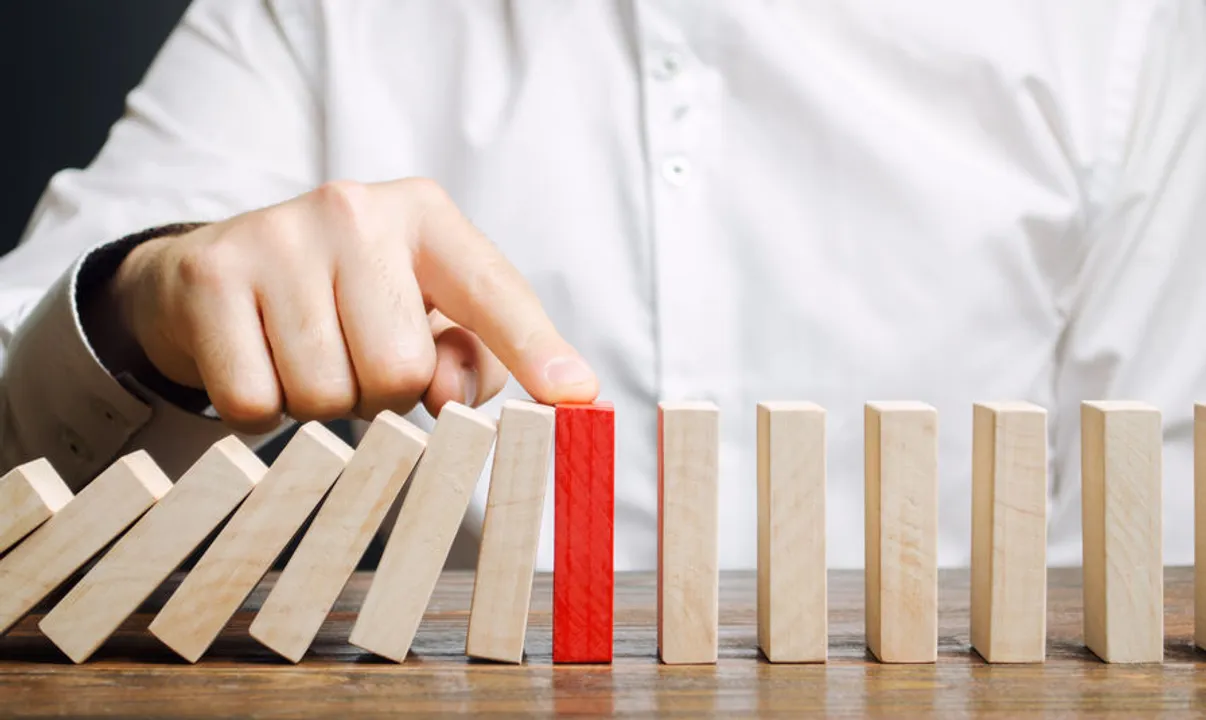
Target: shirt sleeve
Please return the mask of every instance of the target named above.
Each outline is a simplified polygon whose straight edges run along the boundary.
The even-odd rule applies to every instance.
[[[1117,113],[1104,121],[1103,153],[1088,231],[1082,249],[1078,275],[1068,301],[1069,323],[1060,350],[1054,435],[1055,488],[1052,521],[1053,544],[1077,548],[1080,535],[1080,494],[1079,405],[1083,400],[1122,399],[1145,401],[1161,409],[1165,426],[1163,503],[1165,563],[1193,563],[1193,405],[1206,399],[1206,3],[1174,1],[1152,4],[1155,10],[1141,31],[1144,51],[1135,53],[1132,70],[1118,79],[1109,106]],[[1080,563],[1080,557],[1052,558],[1053,563]]]
[[[58,172],[39,202],[20,245],[0,262],[0,465],[6,468],[35,457],[46,457],[73,487],[79,488],[122,452],[145,448],[171,474],[178,474],[210,443],[228,432],[217,420],[170,403],[131,376],[106,370],[81,326],[76,290],[80,271],[89,256],[140,230],[170,223],[219,219],[295,196],[318,184],[321,153],[317,104],[303,65],[304,49],[290,42],[290,17],[266,1],[201,0],[192,5],[127,103],[127,110],[97,157],[86,169]]]

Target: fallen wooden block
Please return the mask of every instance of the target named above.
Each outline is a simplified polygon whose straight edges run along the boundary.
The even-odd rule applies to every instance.
[[[719,521],[718,492],[719,410],[715,404],[706,402],[659,403],[658,460],[659,521],[658,566],[658,648],[661,661],[667,664],[714,664],[718,657],[718,593],[719,589],[718,528]]]
[[[267,597],[249,628],[251,636],[268,648],[294,663],[302,659],[393,502],[409,478],[427,443],[427,434],[392,411],[384,411],[375,418]]]
[[[14,468],[0,478],[0,555],[12,547],[65,506],[73,497],[71,490],[45,459],[37,459]]]
[[[300,428],[249,496],[186,577],[149,626],[150,632],[189,662],[196,662],[206,651],[320,502],[353,454],[352,449],[319,423],[310,422]]]
[[[825,410],[812,402],[768,402],[757,405],[757,501],[758,509],[757,620],[759,647],[770,662],[825,662],[827,658],[827,588],[825,532],[826,461]]]
[[[869,649],[883,663],[928,663],[937,661],[937,412],[932,406],[916,402],[868,402],[865,411],[865,514],[866,633]]]
[[[1163,653],[1162,472],[1162,422],[1158,409],[1139,402],[1105,401],[1082,403],[1081,414],[1084,629],[1086,646],[1104,661],[1114,663],[1162,662]]]
[[[405,659],[470,501],[495,437],[495,423],[483,414],[458,403],[450,402],[442,408],[407,496],[401,508],[350,636],[350,644],[399,663]]]
[[[614,604],[614,408],[610,402],[591,404],[560,404],[556,409],[554,572],[553,578],[552,657],[554,663],[610,663],[613,656]]]
[[[132,614],[238,505],[264,474],[266,467],[246,445],[236,437],[230,436],[212,445],[184,474],[165,497],[147,512],[91,569],[83,578],[39,623],[39,630],[75,662],[82,663]]]
[[[71,501],[0,560],[0,634],[4,633],[141,516],[172,488],[172,484],[146,452],[138,451],[118,459],[75,496]]]
[[[554,431],[554,411],[551,407],[510,399],[501,410],[488,496],[483,523],[466,643],[466,654],[471,657],[519,664],[522,659]]]
[[[1195,642],[1198,647],[1206,648],[1206,403],[1195,405],[1194,455],[1195,479]]]
[[[1046,556],[1047,491],[1047,449],[1046,410],[1025,402],[982,403],[974,406],[972,500],[971,613],[971,641],[974,648],[989,663],[1036,663],[1045,661],[1047,573]]]

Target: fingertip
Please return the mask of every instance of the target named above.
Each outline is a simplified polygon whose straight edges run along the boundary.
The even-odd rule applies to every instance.
[[[534,388],[528,388],[537,401],[549,404],[576,402],[588,403],[595,400],[599,393],[599,381],[593,370],[580,356],[575,354],[554,356],[544,364],[540,374],[542,387],[533,392]]]

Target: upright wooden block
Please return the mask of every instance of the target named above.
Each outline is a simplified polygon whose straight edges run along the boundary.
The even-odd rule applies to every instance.
[[[718,655],[718,500],[719,410],[715,404],[706,402],[659,403],[658,448],[658,642],[660,660],[667,664],[699,664],[716,663]]]
[[[249,628],[250,634],[262,644],[295,664],[302,659],[392,504],[407,481],[427,444],[427,434],[392,411],[384,411],[375,418],[305,534]]]
[[[0,478],[0,555],[6,551],[64,507],[72,499],[73,493],[45,459],[38,459],[16,467]]]
[[[1160,412],[1155,408],[1135,401],[1083,402],[1081,414],[1084,629],[1086,646],[1105,662],[1124,663],[1161,662],[1163,657],[1162,462],[1162,432]]]
[[[183,581],[149,626],[150,632],[189,662],[196,662],[205,652],[322,499],[352,456],[352,449],[319,423],[310,422],[300,428],[259,483]]]
[[[919,402],[869,402],[865,410],[865,551],[866,633],[869,649],[883,663],[927,663],[937,661],[937,415],[935,408]]]
[[[826,481],[825,410],[816,404],[804,402],[770,402],[757,405],[757,490],[758,514],[757,617],[759,647],[770,662],[825,662],[827,658],[827,594],[825,528],[825,485]]]
[[[522,658],[554,430],[554,410],[549,407],[511,399],[505,403],[501,412],[481,539],[467,634],[466,654],[472,657],[520,664]]]
[[[1195,405],[1194,455],[1195,479],[1195,642],[1198,647],[1206,648],[1206,403]]]
[[[83,489],[64,507],[0,560],[0,634],[5,632],[141,516],[173,487],[171,482],[145,452],[139,451],[118,459]]]
[[[238,505],[264,474],[266,467],[246,445],[233,435],[212,445],[184,474],[166,496],[146,513],[51,611],[39,622],[39,630],[75,662],[82,663],[107,639]]]
[[[563,404],[556,407],[555,473],[555,545],[554,549],[552,657],[554,663],[610,663],[613,656],[614,598],[614,408],[610,403]]]
[[[400,511],[350,637],[351,644],[397,662],[405,659],[470,501],[494,440],[496,424],[484,414],[452,401],[442,408],[408,494]]]
[[[1047,568],[1046,559],[1047,462],[1046,410],[1038,406],[1022,402],[976,404],[973,410],[973,433],[971,599],[971,645],[990,663],[1039,663],[1045,661]]]

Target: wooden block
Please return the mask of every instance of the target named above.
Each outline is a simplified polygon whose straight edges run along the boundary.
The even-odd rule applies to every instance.
[[[611,403],[602,402],[594,404],[561,404],[556,407],[555,496],[552,655],[553,663],[610,663],[613,656],[614,611],[614,409]]]
[[[267,468],[238,437],[229,436],[210,447],[183,475],[168,494],[137,522],[39,623],[39,629],[74,662],[83,663],[107,639],[240,503],[262,477]]]
[[[393,502],[409,478],[427,443],[427,434],[392,411],[384,411],[375,418],[305,534],[249,628],[251,636],[281,656],[295,663],[302,659]]]
[[[718,656],[718,498],[719,410],[715,404],[706,402],[659,403],[658,436],[658,645],[661,662],[668,664],[715,664]]]
[[[145,452],[139,451],[120,458],[94,479],[57,513],[0,560],[0,634],[5,632],[141,516],[173,487],[171,482]]]
[[[550,407],[517,400],[508,400],[501,411],[470,612],[466,646],[467,656],[504,662],[520,663],[522,659],[554,431],[554,410]]]
[[[1194,456],[1195,480],[1195,642],[1198,647],[1206,648],[1206,402],[1195,406]]]
[[[12,547],[65,506],[74,497],[71,491],[46,459],[38,459],[16,467],[0,478],[0,555]]]
[[[971,593],[971,645],[990,663],[1037,663],[1045,661],[1046,633],[1046,591],[1047,451],[1046,410],[1029,402],[982,403],[974,406],[973,441]]]
[[[869,649],[883,663],[928,663],[937,661],[937,412],[932,406],[916,402],[880,402],[867,404],[865,411],[865,551],[866,633]]]
[[[352,455],[352,449],[319,423],[310,422],[300,428],[259,483],[183,581],[149,626],[150,632],[189,662],[195,662],[201,657],[320,502]]]
[[[757,602],[758,644],[770,662],[825,662],[827,658],[827,590],[825,532],[826,463],[825,410],[816,404],[804,402],[770,402],[757,405],[757,494],[758,516]]]
[[[408,494],[400,510],[350,637],[351,644],[397,662],[405,659],[489,455],[496,431],[495,423],[483,414],[458,403],[450,402],[442,408]]]
[[[1115,663],[1163,662],[1162,463],[1162,422],[1158,409],[1136,401],[1083,402],[1081,416],[1084,629],[1086,646],[1104,661]]]

